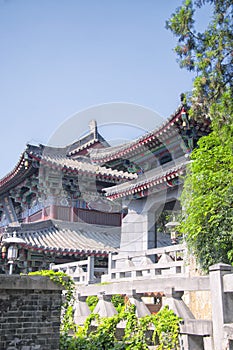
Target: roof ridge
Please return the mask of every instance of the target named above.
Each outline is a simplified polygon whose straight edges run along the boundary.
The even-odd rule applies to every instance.
[[[90,155],[91,158],[95,159],[95,157],[100,158],[103,156],[107,157],[110,156],[115,156],[117,152],[123,151],[128,148],[132,147],[132,145],[136,144],[145,139],[153,136],[157,137],[156,134],[157,134],[163,130],[171,121],[179,115],[181,111],[184,106],[182,103],[171,116],[164,120],[164,122],[160,125],[151,131],[146,132],[146,133],[139,137],[126,143],[115,146],[107,147],[109,148],[97,149],[92,149],[88,151]]]

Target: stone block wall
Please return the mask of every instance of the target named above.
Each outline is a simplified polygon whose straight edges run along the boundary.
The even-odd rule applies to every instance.
[[[0,350],[59,350],[59,336],[61,301],[61,287],[51,282],[48,277],[36,276],[0,275]]]
[[[197,320],[198,319],[208,320],[212,319],[211,291],[193,291],[191,292],[185,292],[183,298],[183,299]],[[194,277],[199,277],[204,275],[198,267],[196,261],[195,257],[191,255],[190,254],[187,260],[187,261],[189,268],[189,275],[191,278]]]

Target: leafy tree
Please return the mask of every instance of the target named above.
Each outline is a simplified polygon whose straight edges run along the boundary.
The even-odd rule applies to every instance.
[[[189,166],[182,196],[183,204],[186,210],[186,217],[181,226],[182,231],[187,234],[187,242],[189,246],[195,254],[201,267],[206,270],[211,265],[218,262],[230,263],[233,262],[233,166],[232,146],[228,141],[223,145],[217,132],[213,131],[210,135],[202,138],[199,142],[199,148],[194,150],[191,157],[193,161]]]
[[[212,122],[212,130],[211,134],[200,139],[198,143],[198,148],[194,150],[191,156],[192,161],[188,167],[182,197],[182,201],[185,208],[185,216],[181,226],[181,231],[186,235],[189,248],[195,254],[200,265],[206,271],[210,265],[221,261],[228,263],[233,263],[233,231],[232,227],[233,215],[233,101],[233,9],[232,0],[185,0],[167,22],[167,26],[178,38],[178,43],[175,49],[181,67],[195,72],[196,76],[194,80],[192,93],[187,95],[187,99],[191,106],[189,115],[195,119],[201,119],[210,118]],[[195,25],[195,12],[207,3],[211,6],[212,16],[206,29],[201,33],[197,32]]]
[[[174,50],[178,56],[178,60],[181,68],[185,68],[190,71],[194,71],[197,75],[194,81],[192,94],[190,99],[191,103],[191,114],[194,118],[213,117],[210,113],[209,107],[221,98],[222,95],[228,88],[232,95],[233,85],[233,10],[232,0],[184,0],[182,7],[181,5],[166,23],[167,28],[171,30],[174,35],[178,37],[178,43]],[[195,24],[195,16],[198,9],[208,3],[212,9],[212,17],[206,29],[201,33],[196,31]],[[218,120],[222,122],[224,115],[218,115]]]

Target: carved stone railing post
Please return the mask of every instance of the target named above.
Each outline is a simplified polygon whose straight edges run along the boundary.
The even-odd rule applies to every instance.
[[[209,270],[210,274],[210,284],[212,304],[212,312],[213,328],[214,346],[214,350],[222,350],[224,341],[224,324],[229,324],[233,323],[233,293],[224,293],[223,283],[223,279],[224,275],[232,273],[232,266],[220,263],[215,265],[211,266]]]
[[[76,295],[76,298],[74,306],[74,321],[75,323],[80,325],[84,324],[84,323],[86,319],[90,314],[91,312],[86,302],[86,296],[81,296],[78,292]]]
[[[94,313],[99,314],[100,317],[110,317],[118,313],[111,301],[111,295],[105,295],[104,292],[102,292],[98,294],[98,296],[99,300],[93,312]]]
[[[94,283],[94,256],[90,256],[88,257],[87,270],[87,283],[89,284]]]
[[[163,306],[168,305],[169,309],[173,310],[176,315],[182,318],[183,322],[184,322],[191,319],[195,319],[195,318],[191,311],[182,299],[182,297],[184,293],[183,291],[178,292],[173,289],[175,288],[166,288],[164,292],[165,296],[162,301]],[[186,334],[182,334],[182,336],[180,336],[180,340],[181,350],[192,350],[199,349],[198,344],[192,344],[192,339]]]
[[[131,304],[136,306],[136,314],[138,318],[145,317],[143,316],[149,315],[151,314],[149,310],[141,298],[143,294],[136,293],[136,291],[135,290],[131,290],[127,292],[127,295]]]
[[[195,319],[194,315],[182,299],[184,292],[182,291],[177,292],[172,288],[166,288],[164,292],[165,296],[163,299],[163,306],[166,305],[172,310],[180,317],[185,320],[186,319]]]

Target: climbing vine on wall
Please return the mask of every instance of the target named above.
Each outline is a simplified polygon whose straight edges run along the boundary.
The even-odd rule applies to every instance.
[[[29,275],[37,275],[49,277],[53,282],[64,287],[64,290],[62,296],[63,297],[61,311],[61,332],[67,333],[70,330],[75,328],[75,326],[73,320],[73,307],[75,298],[74,296],[75,286],[74,282],[72,278],[66,274],[62,272],[56,272],[52,270],[40,270],[42,271],[30,272]]]

